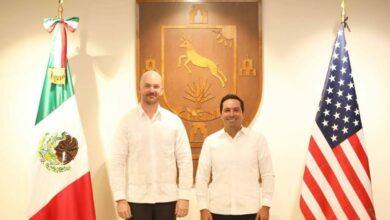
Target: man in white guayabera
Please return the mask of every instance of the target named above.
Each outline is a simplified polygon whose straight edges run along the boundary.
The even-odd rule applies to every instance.
[[[185,128],[179,117],[159,105],[159,99],[163,91],[161,75],[154,71],[147,71],[141,77],[139,90],[141,97],[139,105],[124,116],[121,120],[116,131],[112,147],[112,152],[110,164],[110,181],[118,215],[122,218],[136,220],[171,220],[188,215],[190,192],[193,182],[193,167],[190,147]],[[177,173],[179,176],[177,184]]]
[[[196,178],[196,186],[198,205],[201,211],[201,220],[268,220],[274,189],[274,176],[271,158],[264,136],[258,132],[242,126],[244,107],[243,101],[237,95],[229,94],[222,98],[220,105],[221,118],[224,124],[224,128],[212,134],[205,139],[200,155]],[[213,180],[209,183],[211,175]],[[261,176],[261,185],[259,180]],[[262,193],[260,186],[262,185]]]

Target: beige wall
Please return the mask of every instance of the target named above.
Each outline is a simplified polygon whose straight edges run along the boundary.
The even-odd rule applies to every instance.
[[[300,219],[298,199],[307,145],[332,48],[339,15],[339,0],[334,0],[263,0],[264,75],[264,92],[260,110],[252,126],[262,130],[267,137],[272,151],[277,177],[272,219]],[[134,0],[87,0],[81,1],[65,0],[65,16],[80,16],[80,29],[69,36],[69,55],[81,117],[89,147],[89,153],[95,200],[98,219],[116,219],[107,178],[107,159],[110,149],[109,140],[118,117],[130,107],[136,105],[135,78],[135,5]],[[24,219],[27,203],[28,161],[33,151],[30,138],[50,46],[50,35],[45,32],[41,24],[43,17],[56,15],[56,1],[2,1],[0,12],[0,107],[0,169],[2,176],[0,180],[0,219]],[[371,1],[355,0],[346,2],[352,31],[347,38],[366,139],[367,151],[370,159],[375,205],[378,219],[390,219],[390,190],[389,159],[390,151],[386,133],[390,128],[390,117],[388,113],[390,102],[390,65],[388,59],[390,48],[390,0],[375,0]],[[196,219],[197,213],[192,200],[192,219]]]

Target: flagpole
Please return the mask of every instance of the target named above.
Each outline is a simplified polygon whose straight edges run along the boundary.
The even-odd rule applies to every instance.
[[[344,22],[345,20],[345,0],[342,0],[341,6],[342,10],[341,17],[341,22]]]
[[[345,9],[345,0],[342,0],[341,7],[342,10],[341,15],[341,22],[344,26],[344,28],[347,28],[350,33],[351,31],[347,22],[348,18],[348,16],[346,16]]]
[[[59,5],[58,8],[58,18],[63,19],[63,10],[62,3],[63,5],[63,0],[58,0]]]

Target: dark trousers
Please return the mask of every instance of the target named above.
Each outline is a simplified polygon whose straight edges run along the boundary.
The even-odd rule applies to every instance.
[[[149,204],[141,203],[129,203],[132,215],[132,216],[131,220],[176,220],[175,209],[176,205],[176,201],[172,202],[162,203]]]
[[[255,220],[256,214],[237,215],[223,215],[211,213],[212,215],[213,220]]]

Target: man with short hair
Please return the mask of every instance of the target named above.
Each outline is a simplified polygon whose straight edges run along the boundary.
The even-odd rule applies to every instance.
[[[264,136],[258,132],[242,126],[244,107],[244,103],[237,95],[229,94],[222,98],[220,105],[221,118],[224,124],[224,128],[212,134],[205,139],[201,152],[198,165],[196,179],[196,188],[198,203],[201,213],[201,220],[268,220],[274,189],[274,175],[272,165],[271,156]],[[261,177],[262,192],[261,192],[259,178]],[[209,183],[211,175],[213,180]]]
[[[139,105],[128,113],[121,120],[117,129],[112,150],[110,169],[110,179],[113,196],[117,205],[116,209],[119,216],[124,219],[141,220],[173,220],[187,215],[191,188],[193,184],[193,167],[190,147],[185,128],[179,117],[159,105],[159,98],[162,94],[163,90],[161,75],[154,71],[147,71],[141,77],[139,90],[141,97]],[[179,176],[177,185],[177,172]]]

